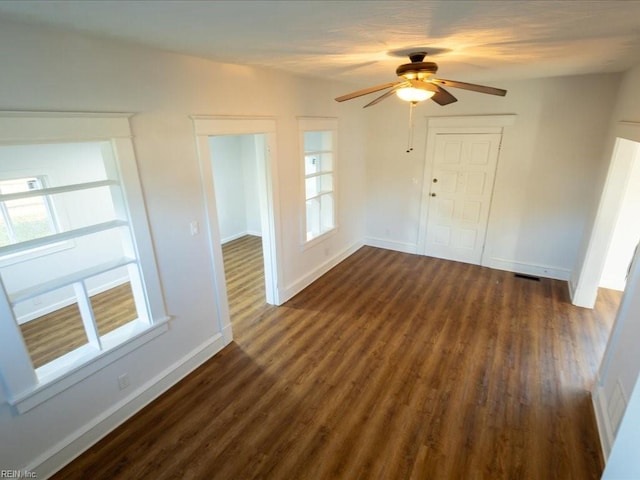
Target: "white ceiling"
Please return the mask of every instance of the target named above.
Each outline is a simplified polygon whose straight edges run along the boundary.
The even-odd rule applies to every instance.
[[[622,71],[640,63],[640,0],[584,1],[580,0],[530,1],[363,1],[266,1],[124,1],[60,1],[2,0],[0,4],[0,18],[39,24],[137,43],[223,62],[265,66],[305,75],[334,78],[362,85],[395,80],[395,67],[406,60],[387,52],[421,47],[443,52],[432,57],[439,65],[438,77],[464,81],[501,80],[605,72]]]

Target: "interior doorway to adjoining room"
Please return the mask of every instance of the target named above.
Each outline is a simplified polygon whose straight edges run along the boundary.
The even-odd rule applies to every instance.
[[[634,253],[636,247],[640,241],[640,222],[638,222],[638,213],[640,209],[640,143],[624,139],[619,139],[625,146],[616,150],[616,155],[628,155],[628,161],[624,167],[627,171],[626,180],[626,188],[621,192],[622,196],[608,250],[606,254],[603,270],[599,283],[599,287],[623,291],[626,285],[627,276]]]
[[[265,250],[263,246],[263,224],[269,223],[269,209],[266,195],[261,195],[261,185],[266,185],[265,166],[267,152],[264,134],[247,134],[243,135],[222,135],[209,137],[209,143],[214,186],[217,218],[225,272],[226,287],[231,319],[236,320],[241,315],[250,315],[251,311],[259,308],[266,303],[275,304],[272,294],[267,300],[267,290],[265,278]]]
[[[279,227],[278,190],[277,181],[276,142],[276,124],[274,119],[263,117],[192,116],[197,144],[206,218],[206,226],[211,259],[212,277],[216,294],[217,320],[225,343],[232,341],[233,337],[224,264],[222,240],[231,240],[230,235],[219,222],[219,213],[217,207],[216,187],[222,190],[222,186],[214,185],[214,161],[224,149],[226,141],[229,145],[236,141],[241,152],[244,147],[248,163],[255,164],[254,176],[257,182],[251,202],[259,204],[260,230],[261,237],[251,236],[260,240],[263,257],[262,266],[263,270],[265,307],[269,304],[280,305],[279,286],[281,282]],[[239,262],[244,268],[249,265],[245,258]],[[215,140],[225,137],[238,137],[233,140]],[[245,217],[247,224],[255,225],[255,217],[249,223]],[[246,313],[250,317],[254,313]]]
[[[629,139],[618,137],[615,143],[607,176],[601,197],[593,229],[590,237],[582,266],[577,277],[570,282],[573,304],[591,309],[596,301],[599,287],[621,290],[625,288],[626,277],[636,246],[640,240],[640,228],[636,219],[638,206],[640,206],[640,143]]]

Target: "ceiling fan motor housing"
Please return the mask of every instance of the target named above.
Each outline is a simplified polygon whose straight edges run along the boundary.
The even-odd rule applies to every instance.
[[[430,76],[436,73],[438,68],[437,64],[432,62],[410,62],[412,63],[403,64],[396,68],[396,75],[409,79],[416,79],[421,80]]]

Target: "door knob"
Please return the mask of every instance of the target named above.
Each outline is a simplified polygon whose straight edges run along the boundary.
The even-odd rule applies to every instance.
[[[436,197],[436,193],[431,193],[431,195],[432,197]]]

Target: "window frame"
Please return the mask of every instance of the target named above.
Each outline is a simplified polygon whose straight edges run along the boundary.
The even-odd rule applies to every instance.
[[[131,245],[145,292],[147,322],[132,322],[104,335],[103,349],[81,352],[67,368],[57,369],[37,375],[23,339],[4,285],[0,281],[0,326],[3,336],[3,347],[0,351],[0,376],[4,388],[5,400],[19,413],[23,413],[43,402],[167,331],[170,318],[166,313],[158,273],[132,141],[129,120],[131,114],[78,113],[61,112],[0,112],[0,145],[16,145],[62,143],[107,142],[118,172],[131,236]],[[73,239],[73,232],[67,235]]]
[[[302,210],[301,217],[301,244],[303,251],[323,241],[337,232],[339,227],[338,222],[338,145],[337,141],[338,123],[337,118],[321,117],[298,117],[299,145],[301,163],[301,206]],[[308,232],[307,201],[312,198],[320,198],[331,195],[333,205],[331,211],[333,227],[323,231],[311,238],[308,238]],[[309,132],[331,132],[331,146],[330,150],[311,151],[306,148],[304,135]],[[332,162],[331,169],[327,171],[320,171],[307,175],[305,167],[306,157],[310,154],[321,154],[324,153],[331,153]],[[315,178],[319,179],[322,175],[331,175],[332,187],[330,191],[318,192],[313,197],[307,198],[307,192],[306,183],[308,179]],[[320,222],[322,217],[322,211],[320,206],[319,215]]]

